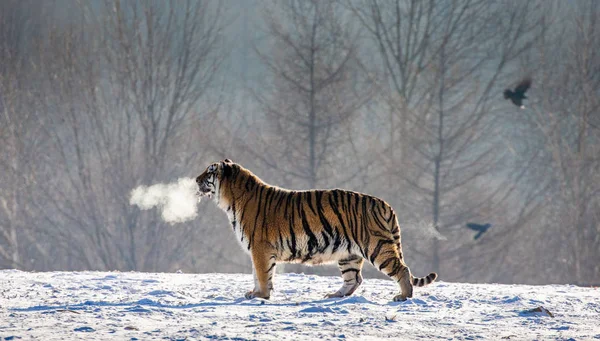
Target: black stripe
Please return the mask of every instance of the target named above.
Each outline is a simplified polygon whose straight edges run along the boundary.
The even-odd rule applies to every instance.
[[[253,181],[252,177],[248,177],[245,184],[246,191],[251,191],[252,189],[252,185]]]
[[[268,270],[265,272],[267,273],[271,272],[276,265],[276,263],[272,263]]]
[[[243,207],[241,211],[242,213],[241,218],[239,221],[241,222],[240,226],[242,234],[242,240],[245,236],[247,239],[246,233],[246,229],[249,228],[249,224],[245,224],[244,226],[245,217],[246,209],[247,206],[250,202],[250,200],[247,200]],[[248,250],[250,245],[250,243],[248,246]]]
[[[256,215],[255,220],[254,227],[248,248],[250,248],[250,244],[252,244],[254,240],[254,237],[257,229],[259,214],[260,216],[260,209],[262,201],[262,193],[265,187],[261,186],[260,189],[260,191],[258,195],[258,202],[256,210]]]
[[[285,192],[280,190],[277,191],[278,195],[278,198],[277,203],[275,207],[274,211],[277,211],[279,208],[284,198],[285,199],[286,197]]]
[[[349,192],[347,193],[351,196],[350,197],[348,204],[350,208],[351,218],[351,223],[352,221],[351,228],[352,236],[356,244],[360,246],[357,239],[358,228],[357,205],[357,198],[351,195],[353,194]],[[352,205],[352,199],[354,199],[354,205]]]
[[[382,269],[386,268],[389,263],[393,261],[397,261],[398,260],[394,257],[391,257],[386,260],[379,266],[379,270],[382,271]]]
[[[376,211],[377,215],[381,217],[384,221],[385,220],[385,216],[383,212],[381,210],[383,205],[377,205],[376,207]]]
[[[336,232],[338,231],[334,231],[334,237],[333,235],[334,242],[333,246],[332,253],[335,253],[338,249],[341,244],[341,239],[339,235],[340,234]]]
[[[297,195],[294,195],[293,200],[295,203],[296,209],[301,217],[302,214],[300,213],[303,211],[302,208],[302,193],[298,193]]]
[[[341,272],[342,275],[348,272],[354,271],[355,272],[359,272],[360,270],[352,268],[347,269],[343,270]]]
[[[338,208],[337,202],[333,203],[330,196],[329,200],[333,211],[336,215],[338,219],[340,226],[341,229],[344,234],[345,238],[345,240],[347,243],[347,250],[350,254],[351,245],[349,237],[346,231],[346,228],[343,221],[343,218]],[[339,237],[339,233],[337,233],[335,237],[336,237],[336,241],[337,243],[340,238]],[[341,241],[339,241],[338,246],[338,248],[341,243]],[[337,250],[337,246],[336,248],[334,244],[334,249]]]
[[[280,228],[276,230],[278,230],[279,238],[279,243],[277,247],[275,248],[278,250],[283,249],[285,245],[284,245],[282,233],[281,228]]]
[[[374,215],[374,220],[377,226],[383,231],[387,232],[389,231],[387,227],[380,221],[379,217],[375,216]]]
[[[355,255],[352,255],[348,257],[339,261],[338,260],[338,265],[343,266],[354,262],[360,260],[360,257]]]
[[[359,223],[358,220],[358,212],[359,204],[358,199],[359,199],[356,195],[356,193],[350,192],[347,193],[355,200],[354,206],[353,210],[351,207],[351,215],[352,219],[349,219],[352,221],[351,230],[352,234],[351,235],[355,243],[359,248],[363,257],[367,259],[367,255],[366,255],[362,246],[362,243],[359,243],[358,234]],[[350,200],[349,202],[349,206],[351,204]]]
[[[344,214],[347,219],[348,229],[349,235],[352,236],[354,227],[354,222],[352,219],[352,207],[351,202],[352,204],[352,198],[350,192],[346,192],[345,201],[346,206],[343,211]]]
[[[393,277],[398,274],[403,267],[402,266],[399,262],[396,262],[394,265],[393,269],[388,275],[389,277]]]
[[[315,208],[313,206],[312,199],[313,201],[312,194],[313,196],[313,191],[309,191],[311,192],[308,192],[307,199],[308,205],[311,210],[314,213],[312,214],[316,214]]]
[[[351,249],[352,243],[347,230],[348,230],[349,226],[345,224],[343,218],[347,218],[347,214],[342,214],[347,211],[346,205],[344,201],[345,196],[341,195],[339,197],[339,205],[337,199],[336,202],[336,211],[341,227],[341,229],[344,235],[344,239],[348,253],[350,253]],[[341,213],[337,213],[337,211],[341,211]],[[349,225],[349,218],[347,222]]]
[[[263,206],[264,207],[263,212],[263,222],[262,222],[264,234],[263,235],[264,238],[267,234],[268,224],[267,216],[268,218],[267,211],[267,207],[270,203],[271,202],[270,198],[273,196],[274,192],[271,188],[268,188],[266,193],[265,202]]]
[[[371,255],[369,259],[370,259],[371,263],[373,263],[379,254],[383,245],[387,244],[391,244],[395,243],[391,240],[381,239],[378,242],[376,247]]]
[[[382,231],[389,232],[388,227],[381,222],[386,220],[385,219],[382,215],[381,212],[379,205],[378,207],[377,205],[376,210],[372,210],[373,213],[372,216],[378,228],[382,230]],[[372,198],[370,198],[373,203],[377,202]]]
[[[321,236],[323,240],[323,246],[319,249],[319,253],[324,253],[324,252],[330,244],[329,242],[329,238],[327,236],[325,232],[321,232]]]
[[[304,211],[300,206],[299,208],[302,222],[302,226],[309,239],[307,243],[308,248],[308,252],[307,256],[311,256],[314,255],[313,250],[318,248],[319,244],[318,245],[318,240],[315,235],[311,230],[305,215]]]
[[[277,191],[273,188],[268,188],[268,193],[265,205],[265,206],[269,212],[272,206],[272,202],[275,196],[276,192]]]
[[[317,212],[318,216],[323,228],[329,235],[329,236],[333,237],[333,232],[332,228],[330,224],[326,218],[323,213],[324,209],[322,203],[322,192],[316,192],[318,193],[317,198]],[[333,207],[331,207],[332,209],[333,211]]]
[[[377,230],[373,230],[369,232],[369,235],[373,237],[378,237],[384,239],[389,239],[389,232],[387,233],[383,233]]]
[[[336,215],[340,215],[338,211],[337,203],[338,193],[337,195],[337,190],[333,190],[329,196],[328,194],[328,201],[330,205],[330,209],[336,213]],[[332,237],[334,236],[334,229],[328,221],[320,211],[319,213],[320,219],[326,232]],[[320,201],[318,202],[322,204],[322,200],[318,200]],[[321,208],[322,210],[322,205]]]
[[[246,208],[250,202],[250,200],[247,200],[244,204],[244,205],[241,211],[241,217],[240,221],[244,222],[245,221],[244,217],[245,219]]]
[[[236,216],[235,201],[233,201],[231,207],[233,211],[232,212],[233,219],[231,223],[232,223],[232,227],[235,233],[236,227],[236,222],[237,224]],[[240,234],[243,236],[243,233]]]
[[[338,192],[337,190],[333,190],[332,192],[331,190],[331,195],[332,195],[335,202],[337,205],[338,199]],[[329,199],[330,203],[331,201],[331,196]]]
[[[388,224],[394,217],[395,219],[395,214],[393,210],[393,208],[392,210],[390,206],[390,216],[387,220],[386,218],[386,221]]]
[[[288,209],[293,207],[291,207],[292,196],[292,192],[288,192],[288,194],[286,200],[286,204],[284,212],[284,215],[285,219],[288,219]],[[293,212],[292,213],[293,215]]]
[[[348,220],[348,226],[349,232],[353,232],[353,225],[354,223],[351,218],[352,214],[352,209],[351,202],[352,198],[350,192],[346,192],[346,206],[344,211],[346,216]]]
[[[289,240],[288,242],[288,246],[290,249],[291,254],[291,258],[289,259],[293,259],[296,258],[297,251],[296,246],[296,238],[295,233],[293,228],[294,226],[294,215],[292,211],[292,214],[289,225],[289,229],[291,242],[291,245],[289,245]]]
[[[352,241],[350,237],[351,221],[348,215],[349,213],[349,201],[347,202],[344,201],[349,199],[347,197],[341,196],[340,197],[340,201],[342,205],[342,211],[343,217],[345,217],[347,221],[345,226],[343,222],[342,218],[340,218],[340,222],[342,223],[343,230],[346,242],[347,242],[347,249],[350,254],[351,251]]]
[[[364,246],[365,252],[365,254],[369,255],[370,235],[368,229],[368,222],[369,218],[367,214],[366,198],[362,197],[361,199],[362,203],[362,211],[361,228],[362,226],[363,235],[361,239]]]

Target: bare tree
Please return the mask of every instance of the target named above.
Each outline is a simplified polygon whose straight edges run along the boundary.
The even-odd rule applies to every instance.
[[[583,1],[561,8],[559,25],[547,33],[536,47],[533,57],[538,67],[536,87],[529,112],[518,120],[527,127],[527,134],[521,136],[522,143],[531,144],[535,149],[526,156],[535,158],[536,167],[530,170],[530,190],[544,189],[540,196],[544,198],[545,208],[541,213],[539,219],[545,222],[544,226],[531,231],[534,239],[544,241],[540,248],[556,250],[556,255],[551,259],[535,257],[537,261],[553,271],[547,276],[552,276],[553,280],[589,284],[597,283],[600,275],[600,227],[598,214],[600,206],[600,157],[600,75],[598,66],[600,62],[600,5],[594,1]]]
[[[16,1],[8,0],[0,3],[0,189],[0,263],[0,267],[12,267],[29,268],[33,265],[30,261],[36,254],[45,254],[45,248],[35,235],[35,226],[31,224],[32,208],[29,194],[34,186],[33,171],[39,151],[39,146],[43,141],[40,137],[40,129],[36,122],[36,112],[30,104],[34,101],[33,92],[35,82],[32,67],[35,62],[35,55],[31,54],[32,42],[41,32],[40,26],[43,21],[43,6],[37,6],[29,12],[31,1]]]
[[[116,0],[103,3],[101,7],[85,5],[74,11],[73,20],[56,28],[44,48],[45,61],[42,65],[46,92],[39,102],[50,112],[44,123],[47,135],[52,141],[50,152],[56,157],[47,160],[51,169],[65,176],[43,183],[43,195],[37,201],[47,223],[61,232],[66,249],[77,262],[70,267],[106,269],[167,269],[172,265],[173,251],[180,247],[192,247],[189,239],[182,236],[191,230],[191,224],[173,231],[153,212],[142,212],[129,205],[129,191],[134,187],[183,175],[190,176],[192,162],[197,162],[204,152],[200,138],[189,126],[189,120],[210,120],[218,108],[218,90],[211,94],[223,55],[219,42],[223,21],[221,6],[207,1],[187,1],[180,6],[170,2],[123,2]]]
[[[543,21],[543,32],[533,44],[532,48],[520,59],[522,73],[534,75],[534,84],[524,110],[514,110],[513,104],[507,104],[507,112],[504,116],[505,125],[512,129],[504,142],[512,154],[511,167],[520,180],[510,196],[499,205],[505,216],[518,218],[501,221],[504,228],[495,232],[493,236],[478,243],[467,243],[443,255],[449,258],[460,257],[459,254],[473,252],[479,255],[475,261],[465,259],[462,272],[468,280],[485,280],[508,283],[520,282],[533,283],[557,282],[590,285],[597,283],[598,273],[597,202],[598,185],[598,133],[594,128],[597,115],[599,83],[594,70],[597,58],[596,19],[599,7],[592,2],[580,2],[575,7],[555,1],[549,4],[539,13]],[[490,267],[497,270],[490,273]]]
[[[494,138],[498,122],[493,103],[498,97],[496,92],[506,70],[523,52],[530,48],[532,42],[540,32],[540,20],[531,14],[539,4],[533,2],[519,3],[472,1],[431,2],[417,1],[385,1],[371,0],[366,7],[349,1],[350,7],[373,37],[381,56],[389,87],[385,97],[391,108],[391,126],[389,147],[384,155],[392,159],[390,173],[403,183],[403,192],[412,193],[402,198],[413,198],[413,202],[403,202],[403,208],[414,213],[422,219],[428,217],[436,225],[445,229],[462,225],[469,216],[473,216],[485,203],[502,197],[501,181],[484,196],[476,195],[481,200],[468,206],[456,205],[458,195],[473,195],[462,190],[469,186],[498,176],[496,169],[506,154]],[[432,262],[434,269],[440,271],[440,254],[446,248],[434,237]],[[400,150],[401,166],[395,161],[394,149]],[[401,138],[396,140],[397,132],[398,128]]]
[[[343,8],[334,2],[310,1],[295,1],[273,2],[273,7],[267,10],[267,35],[270,45],[265,49],[255,49],[270,71],[269,83],[262,93],[255,92],[255,97],[264,109],[269,133],[266,143],[272,156],[265,162],[292,177],[286,180],[312,189],[319,186],[323,178],[330,178],[335,175],[343,179],[345,165],[352,164],[362,167],[356,158],[346,158],[352,154],[352,120],[372,94],[369,86],[357,71],[360,65],[358,57],[357,34]]]

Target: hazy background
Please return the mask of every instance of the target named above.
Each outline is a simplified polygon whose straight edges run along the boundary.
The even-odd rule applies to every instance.
[[[224,213],[206,199],[199,205],[196,220],[172,225],[163,221],[160,210],[142,210],[130,204],[131,189],[198,175],[213,161],[229,158],[247,167],[268,183],[294,189],[342,187],[375,195],[387,200],[398,214],[407,262],[416,276],[437,270],[442,280],[470,282],[600,284],[600,1],[478,1],[307,1],[73,1],[1,0],[0,5],[0,268],[31,270],[90,270],[216,272],[251,272],[250,261],[237,244]],[[514,86],[526,75],[534,78],[523,110],[503,99],[502,90]],[[338,275],[336,266],[305,268],[294,264],[284,270]],[[466,222],[490,223],[493,227],[476,241]],[[421,222],[437,224],[436,232]]]

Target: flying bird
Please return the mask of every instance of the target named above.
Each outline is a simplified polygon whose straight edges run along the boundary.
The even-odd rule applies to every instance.
[[[532,79],[528,77],[522,80],[516,87],[513,91],[509,89],[505,89],[504,94],[504,99],[510,99],[512,102],[514,104],[522,109],[524,108],[522,101],[527,98],[525,95],[525,93],[530,87],[532,83]]]
[[[470,229],[479,232],[474,236],[474,240],[476,240],[480,238],[491,226],[491,224],[483,224],[485,225],[474,223],[468,223],[467,222],[466,227]]]

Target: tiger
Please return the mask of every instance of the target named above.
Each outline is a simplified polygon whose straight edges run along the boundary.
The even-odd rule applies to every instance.
[[[247,169],[228,159],[209,165],[203,173],[196,177],[199,198],[210,197],[227,215],[237,240],[241,246],[251,257],[253,268],[254,289],[244,294],[247,299],[258,298],[269,299],[273,286],[273,279],[277,263],[298,263],[313,265],[337,262],[343,281],[341,288],[335,292],[327,294],[327,298],[345,297],[353,294],[363,281],[361,271],[365,260],[399,284],[400,293],[393,297],[393,301],[403,301],[413,296],[413,286],[422,287],[435,281],[438,276],[434,271],[423,278],[413,277],[409,268],[404,262],[401,244],[400,228],[394,210],[385,201],[374,196],[342,189],[289,190],[267,184]]]

